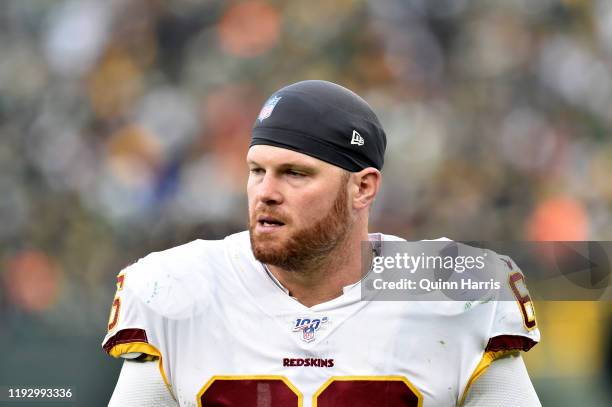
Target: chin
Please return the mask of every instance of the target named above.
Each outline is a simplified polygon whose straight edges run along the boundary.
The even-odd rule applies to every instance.
[[[272,234],[266,233],[259,233],[255,231],[251,231],[250,236],[251,243],[253,250],[262,253],[271,252],[275,252],[283,249],[285,245],[286,239],[281,233],[276,233]]]
[[[273,252],[282,251],[285,247],[285,239],[277,236],[273,237],[264,235],[265,236],[256,236],[252,239],[252,244],[258,251],[267,252]]]

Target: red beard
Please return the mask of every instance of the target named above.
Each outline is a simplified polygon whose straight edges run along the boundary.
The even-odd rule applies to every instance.
[[[346,186],[346,182],[342,182],[332,207],[326,216],[309,226],[293,233],[284,244],[275,241],[274,237],[256,234],[254,228],[257,222],[255,213],[249,222],[249,231],[252,250],[256,259],[265,264],[276,266],[288,271],[298,271],[307,269],[309,265],[315,264],[326,258],[343,240],[350,225],[350,215],[348,207],[348,196]],[[274,215],[274,210],[265,212]]]

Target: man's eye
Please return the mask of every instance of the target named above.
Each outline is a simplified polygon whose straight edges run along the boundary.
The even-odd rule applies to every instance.
[[[263,172],[265,171],[261,168],[252,168],[248,171],[250,171],[250,173],[257,175],[265,173]]]
[[[293,177],[301,177],[305,176],[305,174],[298,172],[290,170],[286,172],[288,173],[287,174]]]

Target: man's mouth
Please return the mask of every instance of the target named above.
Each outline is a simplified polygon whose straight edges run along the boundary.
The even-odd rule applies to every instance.
[[[261,216],[257,218],[257,223],[262,226],[267,227],[279,227],[285,225],[285,223],[278,219],[274,217],[270,216]]]

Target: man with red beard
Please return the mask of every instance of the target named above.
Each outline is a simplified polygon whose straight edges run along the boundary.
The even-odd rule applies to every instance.
[[[145,257],[119,274],[108,330],[102,346],[110,355],[126,359],[110,405],[250,406],[284,407],[299,406],[499,406],[536,406],[540,405],[518,351],[531,348],[540,338],[534,319],[521,313],[523,303],[490,301],[468,307],[462,302],[434,303],[367,301],[362,296],[361,285],[374,256],[378,256],[381,242],[402,240],[393,236],[368,233],[369,210],[379,190],[387,135],[369,105],[350,90],[326,81],[303,81],[278,90],[268,99],[255,122],[247,162],[250,173],[248,182],[249,230],[218,241],[197,241]],[[372,248],[361,255],[364,242]],[[517,266],[505,259],[510,269]]]

